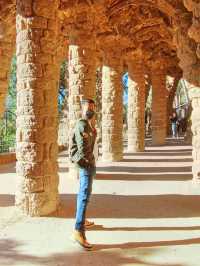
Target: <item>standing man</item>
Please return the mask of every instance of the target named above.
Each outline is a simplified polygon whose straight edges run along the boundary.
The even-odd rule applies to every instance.
[[[177,137],[177,128],[178,118],[176,112],[173,112],[172,115],[172,117],[170,117],[171,125],[172,132],[172,136],[173,138]]]
[[[91,99],[85,99],[81,101],[82,105],[82,118],[77,121],[70,151],[71,160],[78,166],[79,170],[79,175],[80,185],[79,192],[77,196],[77,203],[76,216],[75,229],[72,238],[77,242],[83,247],[87,249],[92,249],[92,244],[88,243],[85,235],[85,227],[89,225],[93,225],[93,223],[86,221],[86,212],[88,203],[91,193],[92,189],[92,185],[93,179],[96,173],[95,158],[93,152],[95,142],[96,138],[95,119],[95,102]]]

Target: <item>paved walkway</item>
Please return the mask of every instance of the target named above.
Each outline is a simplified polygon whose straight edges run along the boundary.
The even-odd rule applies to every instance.
[[[21,215],[14,209],[15,173],[15,165],[0,166],[0,266],[38,266],[42,265],[55,266],[130,266],[200,266],[200,185],[194,185],[191,181],[191,147],[170,141],[167,146],[159,147],[147,147],[146,152],[138,154],[125,154],[123,162],[108,164],[98,163],[98,174],[94,184],[93,194],[88,215],[97,225],[87,233],[89,239],[94,245],[94,251],[83,251],[75,244],[70,241],[69,237],[73,228],[75,207],[75,200],[78,182],[67,176],[67,161],[65,153],[61,153],[59,157],[60,175],[60,190],[62,206],[58,217],[28,218]]]

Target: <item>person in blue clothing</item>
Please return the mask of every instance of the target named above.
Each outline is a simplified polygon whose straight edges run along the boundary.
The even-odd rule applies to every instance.
[[[91,195],[93,179],[96,173],[95,159],[94,152],[94,147],[97,133],[95,127],[95,102],[91,99],[84,99],[82,102],[82,118],[78,120],[76,124],[72,141],[70,152],[71,161],[76,164],[79,170],[79,178],[80,186],[77,198],[76,219],[74,232],[72,236],[73,240],[74,240],[83,247],[87,249],[91,249],[92,245],[87,241],[85,233],[85,227],[95,224],[86,220],[86,212],[90,196]]]
[[[173,138],[177,137],[178,131],[177,133],[178,119],[176,112],[173,112],[173,113],[170,119],[171,124],[172,136]]]

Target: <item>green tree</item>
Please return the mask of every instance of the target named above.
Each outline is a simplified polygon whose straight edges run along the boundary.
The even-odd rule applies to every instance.
[[[8,110],[14,113],[16,112],[16,79],[16,56],[13,56],[11,63],[10,77],[9,82],[8,91],[8,95],[6,101],[6,110]]]

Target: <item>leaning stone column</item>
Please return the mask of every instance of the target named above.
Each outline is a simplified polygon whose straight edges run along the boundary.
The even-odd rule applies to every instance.
[[[145,91],[146,87],[145,86],[145,82],[144,73],[141,65],[137,66],[139,65],[133,63],[129,63],[128,68],[129,73],[128,82],[128,151],[131,152],[139,152],[144,151],[145,143]]]
[[[95,99],[96,91],[96,74],[95,51],[95,38],[86,35],[86,32],[79,32],[75,31],[71,33],[70,37],[68,65],[69,73],[69,98],[68,102],[69,106],[69,125],[70,129],[73,129],[76,122],[80,117],[81,111],[80,101],[82,97]]]
[[[122,87],[122,66],[121,55],[110,52],[105,54],[104,60],[104,64],[102,70],[102,161],[120,161],[123,157],[123,138],[122,134],[123,128],[123,110]]]
[[[193,85],[188,83],[189,87],[190,87],[189,92],[189,96],[192,101],[192,110],[191,119],[192,125],[191,127],[193,135],[192,138],[192,145],[193,149],[192,153],[193,159],[192,171],[193,175],[193,181],[196,183],[200,183],[200,87],[193,86]]]
[[[96,80],[95,43],[95,39],[93,35],[88,36],[86,31],[79,31],[74,30],[70,35],[69,46],[69,56],[68,60],[69,78],[69,95],[68,99],[69,111],[69,148],[72,138],[73,130],[77,121],[81,116],[81,101],[82,97],[86,98],[90,98],[95,100],[96,90]],[[73,164],[69,163],[69,171],[68,173],[70,177],[76,177],[78,173]]]
[[[156,72],[152,74],[152,125],[152,143],[155,145],[161,145],[165,143],[165,140],[167,132],[167,102],[166,81],[166,76],[164,72],[159,73],[158,71],[154,71]]]
[[[171,134],[170,119],[171,114],[172,116],[173,110],[173,105],[174,99],[176,92],[177,88],[180,78],[180,76],[176,76],[173,81],[173,84],[174,85],[170,84],[170,80],[168,86],[172,85],[171,86],[169,93],[168,91],[167,102],[167,117],[166,115],[167,121],[167,134]]]
[[[32,216],[37,216],[46,215],[55,211],[59,203],[58,196],[57,151],[57,123],[58,113],[57,98],[58,90],[57,86],[58,72],[56,53],[57,31],[57,23],[56,19],[57,1],[48,1],[48,3],[39,0],[31,1],[21,0],[17,2],[17,16],[16,21],[17,25],[17,44],[16,48],[17,62],[17,129],[16,137],[17,143],[16,151],[17,161],[17,182],[16,199],[15,204],[26,214]]]
[[[96,81],[96,113],[97,135],[97,143],[100,144],[101,144],[102,134],[102,67],[99,67],[96,73],[97,80]]]
[[[69,143],[68,130],[69,126],[68,111],[68,102],[67,96],[65,96],[65,100],[63,108],[61,111],[59,119],[58,134],[58,142],[59,150],[67,150],[68,148]]]

